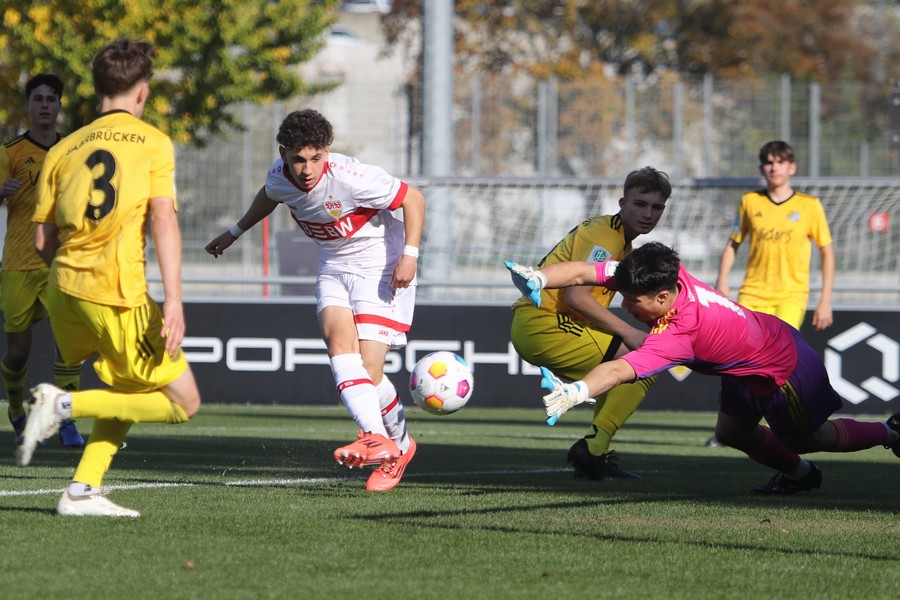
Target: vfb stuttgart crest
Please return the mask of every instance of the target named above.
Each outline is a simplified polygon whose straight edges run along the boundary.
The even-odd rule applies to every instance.
[[[341,216],[342,210],[342,206],[340,201],[334,200],[333,197],[329,197],[329,199],[324,202],[324,207],[330,216],[336,219]]]

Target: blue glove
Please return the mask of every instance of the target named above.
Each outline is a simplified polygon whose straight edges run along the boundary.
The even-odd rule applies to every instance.
[[[525,266],[509,261],[504,261],[506,268],[510,271],[513,284],[517,287],[520,292],[525,296],[537,307],[541,307],[541,300],[540,291],[546,284],[546,278],[541,272]]]

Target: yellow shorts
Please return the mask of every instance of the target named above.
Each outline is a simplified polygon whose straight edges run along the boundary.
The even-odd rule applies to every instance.
[[[571,380],[580,380],[594,367],[603,362],[614,358],[621,344],[621,339],[603,332],[573,319],[567,315],[551,312],[528,306],[520,306],[514,311],[510,336],[514,347],[522,358],[533,365],[546,367],[559,377]]]
[[[806,308],[805,303],[786,301],[776,304],[768,303],[754,299],[745,298],[739,295],[738,299],[738,303],[753,311],[773,315],[799,330],[805,318],[806,312]]]
[[[54,336],[65,364],[74,365],[97,355],[94,368],[100,380],[118,390],[129,392],[144,392],[158,389],[171,383],[185,371],[187,363],[181,349],[171,358],[165,350],[165,340],[160,334],[162,327],[162,315],[158,305],[147,295],[144,305],[133,308],[117,307],[97,304],[68,295],[53,285],[49,285],[46,292],[47,306]]]
[[[49,272],[47,268],[27,271],[0,271],[0,309],[3,313],[4,325],[4,331],[8,333],[21,333],[45,317],[44,301]]]

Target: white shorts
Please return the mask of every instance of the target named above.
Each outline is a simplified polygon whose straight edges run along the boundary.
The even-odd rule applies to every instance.
[[[316,286],[317,314],[326,307],[333,306],[348,308],[353,312],[359,339],[381,342],[392,348],[399,348],[406,345],[406,334],[411,326],[414,310],[416,290],[415,284],[405,288],[394,288],[390,286],[391,272],[379,279],[366,278],[355,274],[319,274]]]

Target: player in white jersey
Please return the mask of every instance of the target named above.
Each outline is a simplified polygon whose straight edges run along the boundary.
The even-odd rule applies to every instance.
[[[351,468],[378,464],[365,486],[370,491],[385,491],[397,486],[416,450],[416,443],[407,431],[403,409],[395,387],[384,374],[384,363],[389,349],[404,346],[413,316],[418,250],[424,224],[425,200],[421,192],[387,173],[384,169],[329,151],[334,138],[331,124],[319,113],[310,109],[290,113],[281,124],[277,137],[281,158],[275,161],[249,209],[234,226],[211,241],[205,249],[214,256],[220,256],[240,235],[273,212],[279,204],[286,204],[301,230],[319,245],[319,269],[316,288],[318,318],[341,400],[361,430],[356,441],[333,452],[336,461]],[[402,222],[391,213],[398,208],[403,212]]]

